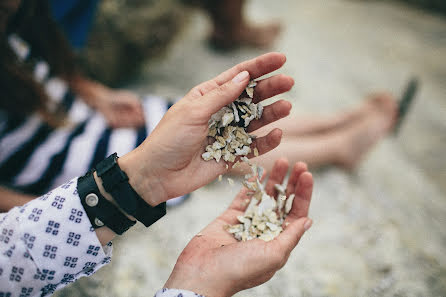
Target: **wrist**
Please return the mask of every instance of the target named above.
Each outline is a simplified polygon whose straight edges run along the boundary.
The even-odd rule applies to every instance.
[[[151,206],[155,206],[167,200],[166,192],[159,177],[157,176],[155,171],[150,168],[150,164],[153,164],[150,159],[150,155],[145,152],[141,146],[118,159],[118,163],[120,167],[127,175],[129,179],[128,181],[131,186],[144,201]]]
[[[95,181],[99,190],[103,197],[109,201],[114,205],[128,218],[133,221],[137,220],[132,216],[127,213],[121,208],[119,206],[116,202],[112,195],[105,190],[103,186],[103,182],[101,178],[97,175],[96,170],[93,174]]]
[[[98,163],[95,167],[97,176],[102,179],[102,184],[105,191],[109,193],[114,201],[122,210],[131,215],[147,227],[148,227],[163,217],[166,213],[166,203],[160,203],[153,206],[148,203],[135,190],[129,182],[129,177],[125,171],[124,172],[118,162],[119,157],[115,153]],[[124,167],[132,174],[136,170],[132,170],[133,166],[126,166],[127,162],[124,161]],[[138,180],[133,183],[137,185]],[[106,198],[102,198],[109,203]],[[148,201],[153,203],[153,199]],[[96,190],[99,194],[99,189]]]
[[[106,230],[105,234],[102,234],[104,238],[108,238],[108,235],[114,235],[114,233],[121,235],[134,225],[136,221],[131,219],[125,215],[120,207],[116,205],[107,192],[102,186],[102,180],[96,176],[96,180],[94,171],[89,171],[83,176],[78,178],[77,183],[77,190],[79,197],[93,228],[97,231],[100,229]],[[104,195],[109,197],[107,199]]]
[[[165,283],[164,288],[170,289],[174,289],[190,291],[200,295],[200,296],[211,297],[229,297],[235,294],[236,292],[231,293],[227,292],[221,288],[218,288],[208,284],[204,280],[200,279],[196,279],[195,281],[190,279],[190,275],[186,275],[184,278],[180,276],[180,279],[173,279],[169,278],[167,282]]]
[[[214,269],[206,265],[202,266],[196,265],[199,263],[184,263],[181,258],[183,254],[181,254],[170,276],[164,285],[164,288],[171,288],[188,290],[207,297],[228,297],[232,296],[237,292],[241,290],[235,290],[235,286],[231,285],[228,282],[224,274],[220,274],[221,278],[214,274],[219,272],[214,271],[210,272]],[[197,267],[201,267],[198,270]]]

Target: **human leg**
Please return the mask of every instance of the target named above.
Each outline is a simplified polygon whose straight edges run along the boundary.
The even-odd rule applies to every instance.
[[[348,121],[331,129],[326,129],[320,133],[309,133],[296,136],[284,129],[283,139],[278,147],[269,153],[267,157],[261,156],[253,160],[255,163],[271,171],[273,160],[285,157],[292,163],[303,161],[307,163],[309,167],[315,168],[327,165],[334,165],[349,170],[354,169],[370,149],[381,139],[391,131],[395,123],[397,112],[397,108],[396,101],[388,94],[373,95],[373,104],[362,112],[360,117],[355,117],[355,120]],[[250,171],[247,167],[241,166],[231,171],[235,174],[245,174]],[[306,123],[301,119],[298,120],[304,126],[312,127],[311,118],[307,118],[310,123]],[[316,131],[311,128],[307,131]],[[331,121],[334,123],[339,121]]]
[[[363,103],[356,107],[329,115],[306,115],[290,116],[282,119],[274,123],[275,127],[281,128],[286,136],[301,136],[319,134],[325,133],[342,128],[351,124],[355,121],[365,117],[373,111],[377,109],[386,108],[382,105],[386,105],[389,100],[394,101],[393,97],[389,94],[385,93],[370,94]],[[270,129],[264,127],[261,131],[260,129],[254,134],[262,134],[264,129]]]
[[[260,156],[253,159],[252,162],[261,166],[269,171],[271,170],[275,160],[279,158],[286,158],[291,163],[302,161],[308,164],[309,168],[316,168],[324,165],[336,163],[339,158],[342,143],[340,137],[334,134],[329,136],[325,135],[309,136],[300,138],[292,137],[290,138],[284,137],[278,147],[270,152],[267,156]],[[246,174],[250,172],[249,167],[243,164],[230,171],[234,174]]]

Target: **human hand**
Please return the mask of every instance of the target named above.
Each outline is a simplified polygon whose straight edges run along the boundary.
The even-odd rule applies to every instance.
[[[102,114],[110,127],[114,128],[129,127],[139,127],[145,124],[144,114],[140,99],[135,93],[126,90],[112,89],[98,82],[89,79],[81,75],[77,75],[69,80],[70,87],[89,105]]]
[[[143,110],[140,98],[135,93],[125,90],[119,90],[107,89],[104,95],[103,94],[97,102],[96,109],[103,114],[109,126],[113,128],[130,127],[139,127],[143,126],[145,122]]]
[[[17,206],[21,206],[38,197],[26,194],[13,190],[7,188],[3,186],[0,186],[0,212],[7,212],[12,209],[12,208]]]
[[[224,72],[212,80],[203,83],[195,87],[178,102],[170,108],[158,125],[141,146],[119,159],[119,164],[129,176],[129,182],[139,195],[151,205],[156,205],[171,198],[186,194],[210,182],[220,174],[227,172],[232,167],[226,168],[226,162],[205,161],[200,157],[208,143],[208,121],[212,115],[226,105],[238,98],[247,85],[250,79],[254,79],[269,73],[279,68],[284,64],[286,59],[283,54],[275,53],[270,53],[242,63]],[[284,75],[275,75],[258,82],[254,94],[254,102],[258,102],[273,96],[290,90],[294,82],[292,78]],[[251,122],[248,131],[252,131],[288,115],[292,105],[286,101],[281,100],[265,107],[262,118]],[[265,136],[259,137],[253,142],[252,146],[257,147],[259,154],[263,154],[275,148],[280,142],[282,132],[278,129],[274,129]]]
[[[283,225],[284,231],[276,238],[268,242],[258,239],[242,242],[237,241],[231,234],[224,230],[224,226],[238,223],[237,216],[242,215],[246,206],[245,199],[250,198],[246,195],[247,189],[242,189],[227,210],[191,240],[179,257],[175,266],[169,278],[164,287],[171,288],[189,290],[208,297],[220,297],[231,296],[239,291],[257,286],[269,280],[286,262],[291,252],[297,244],[305,231],[311,227],[312,220],[307,217],[312,194],[313,179],[305,164],[300,162],[294,165],[286,188],[287,196],[294,193],[295,197],[292,208]],[[275,163],[265,189],[269,195],[275,196],[274,184],[282,183],[288,169],[288,160],[280,159]]]

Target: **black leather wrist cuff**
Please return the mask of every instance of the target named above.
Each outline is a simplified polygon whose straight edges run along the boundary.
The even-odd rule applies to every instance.
[[[92,170],[90,171],[84,176],[78,178],[77,190],[83,206],[92,225],[95,229],[103,226],[107,226],[117,234],[121,235],[137,222],[129,219],[112,203],[102,196],[95,181]]]
[[[102,180],[104,189],[109,193],[121,208],[129,214],[133,216],[147,227],[154,223],[166,214],[166,204],[165,202],[153,207],[146,203],[134,190],[128,182],[128,177],[125,172],[121,170],[117,162],[118,157],[116,153],[114,153],[96,166],[97,174]]]

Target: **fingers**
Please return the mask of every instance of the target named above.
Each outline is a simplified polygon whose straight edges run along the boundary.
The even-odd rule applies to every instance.
[[[277,147],[280,143],[282,136],[282,130],[275,128],[265,136],[256,138],[251,145],[251,151],[253,152],[256,147],[260,155],[264,154]],[[252,153],[248,154],[248,158],[252,158],[256,156]]]
[[[284,265],[288,256],[297,244],[304,233],[306,231],[312,226],[312,219],[307,218],[312,195],[313,185],[313,178],[310,172],[307,171],[307,166],[304,162],[299,162],[294,165],[288,182],[287,191],[287,196],[294,193],[295,197],[293,203],[292,208],[285,221],[284,226],[284,230],[276,239],[276,248],[280,248],[286,257],[283,262]]]
[[[307,171],[308,169],[306,164],[302,162],[297,162],[293,167],[293,168],[290,174],[286,190],[286,193],[287,197],[295,192],[296,187],[300,176],[303,172]]]
[[[232,79],[237,73],[244,71],[248,71],[251,77],[251,79],[255,79],[278,69],[283,66],[286,61],[286,56],[280,53],[275,52],[271,53],[268,53],[247,61],[241,63],[224,72],[213,79],[218,85],[221,85]]]
[[[121,96],[121,102],[115,102],[115,111],[118,115],[122,115],[123,120],[130,123],[131,126],[139,125],[143,125],[145,121],[144,118],[144,113],[142,105],[140,100],[136,99],[136,97],[126,96]]]
[[[287,92],[292,88],[294,84],[294,80],[289,76],[284,75],[280,73],[279,75],[275,75],[271,77],[258,81],[254,91],[254,98],[253,100],[255,104],[261,101],[277,95],[282,93]]]
[[[283,54],[277,53],[269,53],[241,63],[222,73],[213,79],[202,83],[191,90],[190,95],[193,97],[197,97],[202,96],[224,84],[229,81],[240,72],[247,71],[250,75],[251,79],[254,79],[276,70],[280,68],[285,62],[286,58]],[[286,82],[282,82],[279,76],[279,79],[275,78],[270,86],[280,90],[286,89],[290,82],[288,77]],[[265,88],[266,84],[262,83],[264,87],[260,86],[260,94],[273,96],[274,91],[266,91]],[[265,99],[269,97],[264,97]]]
[[[110,101],[107,106],[103,111],[104,114],[109,124],[113,128],[122,128],[126,127],[129,128],[134,128],[143,126],[145,122],[144,114],[141,102],[136,95],[130,92],[123,90],[125,91],[115,91],[112,96]]]
[[[235,100],[243,91],[246,87],[249,81],[250,77],[248,71],[243,71],[234,76],[231,80],[216,88],[207,93],[200,101],[201,104],[205,104],[207,113],[206,115],[215,113],[223,107],[229,104]]]
[[[200,104],[206,103],[206,112],[214,113],[240,96],[246,86],[249,79],[254,79],[275,70],[279,68],[285,63],[286,59],[284,55],[279,53],[270,53],[242,63],[224,72],[212,80],[203,83],[191,90],[188,95],[189,99],[196,99],[200,98]],[[290,90],[294,83],[293,78],[283,75],[277,75],[258,82],[258,86],[256,88],[254,101],[257,102],[270,97]],[[290,105],[285,105],[281,103],[278,105],[273,105],[269,111],[269,120],[265,119],[256,126],[258,127],[283,117],[289,113]]]
[[[313,178],[311,172],[306,171],[301,173],[298,180],[297,185],[294,192],[295,196],[293,203],[292,209],[288,215],[287,219],[291,220],[294,219],[308,216],[309,206],[310,206],[313,188]]]
[[[119,113],[111,113],[113,114],[107,116],[107,120],[111,128],[137,128],[143,126],[145,122],[144,117],[140,115],[137,113],[125,111],[123,111]]]
[[[145,122],[144,117],[137,112],[129,111],[123,111],[117,116],[119,123],[120,127],[124,127],[135,128],[143,126]]]
[[[284,265],[289,255],[298,243],[305,232],[310,228],[312,224],[312,220],[308,218],[305,217],[292,221],[279,236],[274,239],[276,240],[271,241],[274,250],[278,253],[283,255],[281,266]]]
[[[290,102],[283,100],[278,101],[265,107],[264,108],[262,116],[259,120],[255,120],[250,123],[248,127],[248,132],[254,131],[266,125],[285,117],[289,115],[292,106]]]
[[[287,159],[283,158],[276,160],[273,167],[270,175],[266,184],[265,189],[266,193],[272,197],[274,197],[276,192],[274,188],[275,183],[276,184],[282,184],[285,177],[287,173],[289,165]]]

